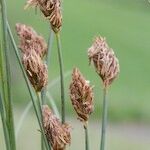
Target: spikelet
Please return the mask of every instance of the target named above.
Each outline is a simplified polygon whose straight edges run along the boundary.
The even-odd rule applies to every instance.
[[[28,0],[26,5],[25,8],[29,7],[30,6],[39,6],[40,9],[44,15],[50,22],[52,28],[55,33],[59,32],[62,25],[62,20],[61,5],[61,1],[59,0]]]
[[[30,53],[31,50],[37,51],[35,52],[40,55],[41,59],[47,52],[47,45],[44,39],[42,38],[44,37],[39,36],[32,27],[22,24],[18,23],[16,25],[16,30],[20,40],[20,44],[19,48],[21,49],[23,53]]]
[[[47,139],[50,143],[53,149],[54,150],[65,150],[65,147],[69,144],[71,143],[70,126],[67,124],[61,124],[61,123],[51,111],[49,107],[47,106],[49,105],[44,105],[42,109],[43,123],[44,129]]]
[[[88,80],[87,82],[81,73],[80,73],[79,69],[75,68],[73,70],[72,76],[72,80],[70,86],[70,96],[72,103],[73,106],[78,116],[79,120],[85,123],[88,121],[89,116],[93,111],[94,106],[93,105],[93,89],[90,85]]]
[[[41,91],[43,87],[45,87],[47,85],[48,81],[48,72],[46,64],[43,63],[42,60],[38,54],[33,50],[31,50],[30,53],[24,54],[22,60],[24,66],[28,77],[32,85],[37,92]]]
[[[97,73],[98,73],[102,80],[104,85],[104,87],[108,87],[113,81],[117,76],[119,72],[119,62],[115,55],[113,50],[110,48],[106,42],[105,38],[99,37],[97,37],[94,42],[92,46],[88,49],[88,56],[91,63],[91,61],[93,62]]]

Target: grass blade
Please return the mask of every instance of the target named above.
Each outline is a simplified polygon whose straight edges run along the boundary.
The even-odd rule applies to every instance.
[[[12,150],[16,150],[15,133],[14,123],[12,102],[11,95],[11,84],[10,67],[10,60],[8,55],[9,53],[8,45],[9,45],[7,29],[7,19],[6,4],[5,0],[1,0],[2,20],[3,37],[3,45],[4,55],[2,57],[4,56],[4,64],[2,72],[4,72],[3,80],[4,85],[3,90],[5,91],[3,91],[5,103],[6,113],[6,117],[8,128],[9,135],[10,139],[9,138]]]
[[[48,52],[46,56],[45,62],[47,65],[48,66],[50,59],[51,52],[53,40],[53,32],[51,29],[50,34],[48,41]],[[45,104],[45,100],[47,88],[46,86],[44,89],[43,87],[41,94],[42,104]]]
[[[58,83],[59,83],[60,79],[60,76],[56,78],[57,79],[52,80],[48,86],[48,90],[49,90],[55,85]],[[64,75],[64,78],[66,78],[71,75],[71,71],[67,71]]]
[[[47,92],[46,95],[51,106],[53,110],[55,115],[59,118],[60,118],[60,114],[58,110],[57,106],[53,98],[49,92]]]
[[[1,116],[3,127],[4,136],[5,140],[6,148],[7,150],[11,150],[10,143],[9,135],[7,126],[6,121],[6,113],[5,115],[6,111],[4,106],[4,102],[1,96],[1,93],[0,95],[0,110]]]
[[[54,36],[52,29],[50,29],[50,35],[48,41],[48,51],[46,57],[45,62],[47,65],[48,67],[49,63],[51,54],[53,39],[53,34]],[[46,87],[42,89],[41,94],[42,105],[44,105],[46,102],[46,95],[47,87]],[[41,149],[43,150],[46,148],[44,146],[42,136],[41,138]]]
[[[60,77],[61,91],[61,113],[62,117],[61,115],[62,121],[63,124],[65,121],[65,99],[64,84],[64,76],[63,63],[62,56],[61,45],[59,33],[57,33],[56,36],[57,45],[58,51],[59,64],[60,68]]]
[[[16,128],[16,139],[18,139],[18,136],[22,125],[24,120],[25,120],[26,117],[32,107],[32,102],[30,101],[27,105],[21,116],[19,122],[18,120],[18,124]]]

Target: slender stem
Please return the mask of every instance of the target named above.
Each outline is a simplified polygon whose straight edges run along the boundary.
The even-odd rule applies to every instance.
[[[42,122],[42,107],[41,96],[40,92],[36,92],[37,98],[37,102],[38,108],[40,112],[40,118]]]
[[[5,140],[6,148],[7,150],[11,150],[10,143],[9,135],[6,122],[6,113],[5,115],[6,110],[5,112],[4,102],[1,96],[1,93],[0,96],[0,110],[1,116],[3,127],[4,136]]]
[[[53,110],[55,115],[59,118],[60,118],[60,115],[56,104],[53,98],[49,92],[47,92],[46,95]]]
[[[53,32],[51,28],[50,33],[50,35],[48,41],[48,51],[46,57],[45,62],[47,65],[48,66],[50,58],[51,51],[52,47],[53,37]],[[46,102],[46,95],[47,87],[46,87],[42,89],[41,94],[41,100],[43,106]],[[44,147],[43,137],[41,134],[41,150],[42,150],[46,149]]]
[[[89,139],[88,128],[88,124],[87,122],[84,126],[85,134],[85,150],[89,150]]]
[[[19,63],[21,70],[27,86],[29,93],[30,94],[33,105],[35,112],[40,128],[41,131],[43,135],[45,144],[47,150],[50,150],[51,149],[46,138],[42,123],[40,117],[39,111],[40,111],[37,107],[36,101],[34,97],[34,94],[32,90],[33,90],[30,84],[28,79],[24,68],[22,64],[21,59],[19,55],[18,49],[14,40],[10,27],[7,21],[7,27],[10,38],[14,49],[15,54]]]
[[[5,97],[6,101],[7,101],[8,105],[6,108],[7,113],[6,118],[8,126],[8,130],[10,138],[10,142],[12,150],[16,150],[15,133],[14,122],[12,106],[11,93],[11,86],[10,69],[10,64],[9,60],[10,61],[8,57],[9,52],[8,47],[9,43],[7,37],[8,33],[7,35],[7,19],[6,4],[5,0],[1,0],[2,14],[2,19],[3,35],[3,44],[5,60],[6,74],[5,73],[6,90],[5,88],[6,92],[4,93],[7,93]]]
[[[8,101],[9,99],[8,105],[9,103],[8,113],[9,117],[8,115],[9,122],[10,138],[12,140],[10,140],[12,143],[12,149],[15,150],[16,150],[16,143],[15,130],[14,119],[13,110],[12,97],[11,88],[12,90],[11,83],[11,78],[10,65],[10,61],[9,61],[10,59],[8,57],[9,51],[7,50],[6,54],[7,56],[7,60],[6,58],[7,63],[7,67],[8,79],[7,83],[8,85],[8,90],[7,88],[8,94]]]
[[[62,56],[61,45],[59,33],[56,33],[56,38],[58,50],[58,55],[60,70],[60,77],[61,81],[60,79],[61,85],[61,107],[62,119],[62,123],[66,122],[65,121],[65,99],[64,84],[64,79],[63,64]]]
[[[107,104],[108,106],[107,101],[107,96],[106,98],[107,94],[107,90],[108,89],[104,88],[103,93],[103,106],[102,119],[102,123],[101,138],[101,143],[100,150],[105,150],[105,145],[106,133],[107,119],[107,106],[108,108]]]
[[[50,35],[48,41],[48,53],[46,59],[46,61],[47,65],[48,65],[51,58],[50,59],[51,56],[52,46],[54,34],[51,28],[50,33]]]
[[[32,107],[32,101],[29,101],[22,114],[21,115],[21,116],[17,124],[16,131],[16,139],[18,139],[18,136],[22,126],[23,122],[25,119],[27,115]]]
[[[50,58],[51,51],[52,47],[53,37],[53,32],[51,29],[50,34],[48,41],[48,50],[45,60],[45,62],[47,65],[48,66]],[[45,104],[46,99],[46,95],[47,87],[43,88],[41,93],[42,105]]]
[[[3,55],[2,44],[1,46],[2,42],[2,37],[0,37],[0,80],[1,78],[0,83],[2,86],[0,90],[2,90],[2,94],[0,94],[0,111],[1,117],[3,128],[4,135],[6,147],[7,150],[10,150],[10,143],[9,134],[6,121],[6,116],[7,112],[6,111],[6,107],[7,105],[5,99],[4,101],[5,93],[5,87],[4,72],[4,62]],[[0,31],[1,33],[1,29],[0,27]],[[1,21],[0,24],[1,26]]]

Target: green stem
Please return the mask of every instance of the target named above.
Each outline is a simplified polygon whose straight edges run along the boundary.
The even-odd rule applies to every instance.
[[[16,139],[18,139],[18,136],[24,121],[25,121],[26,116],[27,116],[30,111],[30,109],[31,109],[33,105],[32,106],[32,101],[29,101],[26,107],[25,108],[25,109],[21,115],[21,116],[18,122],[17,121],[16,134]]]
[[[7,63],[8,67],[7,65],[8,80],[8,84],[7,82],[8,86],[8,90],[7,88],[8,93],[8,97],[9,103],[8,101],[9,106],[8,110],[9,126],[10,138],[11,140],[9,141],[12,141],[12,149],[15,150],[16,150],[16,143],[15,130],[14,119],[13,110],[12,97],[11,88],[12,90],[11,83],[11,78],[10,65],[10,61],[9,61],[10,59],[8,57],[9,51],[5,52],[7,53],[7,61],[6,59]]]
[[[2,14],[2,20],[3,36],[3,46],[4,50],[5,64],[6,69],[5,74],[6,89],[5,94],[5,101],[7,101],[8,106],[6,107],[7,115],[6,113],[6,118],[8,126],[8,130],[10,138],[10,142],[12,150],[16,150],[15,133],[14,122],[12,106],[11,93],[11,86],[10,69],[10,62],[8,54],[9,54],[9,50],[8,47],[9,43],[7,37],[7,18],[6,5],[5,0],[1,0]]]
[[[105,145],[106,133],[107,119],[107,106],[108,108],[107,104],[108,106],[107,101],[107,96],[106,98],[107,94],[107,90],[108,89],[104,88],[103,93],[103,106],[102,119],[102,123],[101,138],[101,143],[100,150],[105,150]]]
[[[46,59],[46,64],[48,65],[50,60],[52,48],[52,46],[54,34],[51,28],[50,33],[50,35],[48,41],[48,53]]]
[[[10,27],[7,21],[7,27],[10,38],[14,49],[15,54],[19,63],[21,70],[27,86],[29,93],[30,94],[33,105],[35,112],[40,128],[41,131],[44,138],[45,145],[47,150],[50,150],[50,147],[46,138],[42,123],[40,117],[39,111],[40,111],[37,107],[36,103],[36,99],[34,98],[34,94],[32,90],[33,90],[30,84],[28,79],[24,68],[22,64],[21,59],[19,54],[18,49],[14,40]]]
[[[59,33],[56,33],[56,38],[58,50],[58,55],[60,70],[60,75],[61,89],[61,107],[62,119],[62,123],[66,122],[65,121],[65,99],[64,84],[64,79],[63,64],[62,56],[61,45]]]
[[[50,30],[50,35],[48,41],[48,51],[46,57],[45,62],[47,65],[48,66],[50,58],[51,51],[52,47],[53,37],[53,32],[54,31]],[[43,106],[46,102],[46,95],[47,87],[46,87],[42,89],[41,94],[41,100]],[[41,134],[41,149],[44,150],[45,149],[44,146],[43,137]]]
[[[88,124],[87,122],[84,126],[85,134],[85,150],[89,150],[89,139],[88,128]]]
[[[53,98],[49,92],[47,92],[46,95],[50,104],[50,106],[51,106],[54,113],[57,117],[58,118],[60,119],[60,115],[56,104]]]
[[[2,44],[1,46],[2,41],[0,41],[0,83],[2,86],[0,90],[2,90],[2,96],[0,93],[0,111],[1,117],[3,128],[4,135],[6,147],[7,150],[11,150],[10,147],[10,143],[9,134],[7,126],[6,116],[7,112],[6,111],[6,105],[7,107],[6,102],[4,99],[5,95],[5,88],[4,84],[5,86],[4,75],[4,66],[3,68],[4,64],[3,55]],[[0,27],[0,31],[1,33],[1,29]],[[2,39],[1,36],[0,39]]]
[[[53,37],[53,32],[51,29],[50,34],[48,41],[48,50],[45,61],[46,65],[48,66],[50,58],[51,51],[52,47]],[[41,93],[42,105],[45,104],[46,99],[46,95],[47,87],[46,87],[42,89]]]
[[[1,116],[3,127],[4,136],[5,140],[6,148],[7,150],[11,150],[10,143],[9,135],[7,126],[6,121],[6,116],[5,112],[6,112],[4,105],[4,102],[1,96],[1,93],[0,95],[0,110]]]

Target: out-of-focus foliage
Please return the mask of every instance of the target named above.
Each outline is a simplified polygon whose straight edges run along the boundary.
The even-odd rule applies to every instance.
[[[95,86],[94,90],[95,94],[95,112],[93,115],[97,116],[101,112],[102,104],[102,85],[98,76],[95,72],[93,67],[88,66],[87,49],[91,46],[93,38],[98,35],[106,37],[109,44],[114,50],[119,60],[121,72],[118,79],[114,83],[110,89],[109,96],[109,107],[110,119],[135,120],[139,120],[150,121],[150,113],[149,109],[150,103],[150,67],[149,63],[150,49],[150,45],[149,41],[150,35],[150,5],[147,0],[80,0],[63,0],[63,26],[61,34],[62,46],[65,67],[65,71],[70,70],[75,66],[79,67],[87,79],[89,79]],[[29,9],[25,11],[23,9],[25,2],[16,0],[10,1],[7,0],[8,8],[8,18],[13,30],[15,27],[15,23],[19,22],[31,25],[42,35],[46,38],[48,38],[49,31],[49,27],[48,23],[39,10]],[[10,51],[12,64],[13,90],[13,98],[15,103],[24,105],[30,98],[28,94],[20,71],[15,58],[14,54]],[[59,74],[59,68],[58,66],[56,46],[53,46],[50,63],[49,72],[49,81]],[[70,116],[73,109],[72,108],[68,94],[68,86],[71,78],[66,79],[66,100],[68,103],[67,109]],[[55,100],[60,101],[60,96],[59,85],[49,89]]]

